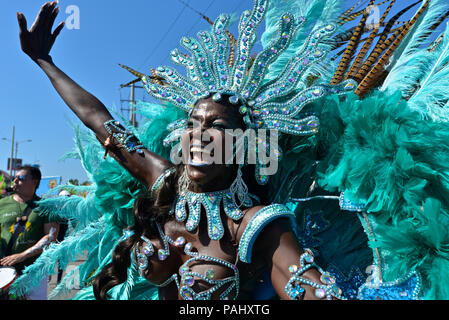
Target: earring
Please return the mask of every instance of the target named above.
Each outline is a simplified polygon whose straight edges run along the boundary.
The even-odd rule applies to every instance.
[[[178,181],[178,193],[183,193],[188,190],[189,187],[191,182],[187,174],[187,169],[184,167],[183,173],[181,175]]]
[[[234,181],[231,185],[230,187],[230,191],[232,195],[233,201],[235,206],[239,208],[244,205],[244,206],[248,207],[252,207],[253,205],[251,198],[249,197],[248,188],[243,179],[242,175],[241,166],[242,168],[241,164],[238,168],[237,175]],[[239,201],[239,205],[237,205],[236,198],[236,194]]]

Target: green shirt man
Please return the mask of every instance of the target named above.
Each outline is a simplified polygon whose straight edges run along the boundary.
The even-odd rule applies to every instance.
[[[36,245],[46,234],[43,226],[49,223],[48,218],[40,215],[36,209],[36,201],[40,199],[36,197],[26,202],[22,203],[15,200],[13,196],[9,196],[0,200],[0,221],[1,239],[0,254],[2,258],[6,255],[19,254]],[[39,256],[35,255],[31,255],[27,258],[14,266],[17,271],[22,271],[24,267],[31,264]],[[12,238],[15,232],[17,232],[17,238],[11,245],[9,254],[6,252],[8,245]],[[26,220],[23,218],[25,211],[28,206],[33,209],[28,216]],[[19,220],[23,220],[21,224],[18,223]]]
[[[40,182],[41,174],[39,169],[31,166],[24,166],[18,170],[13,182],[13,195],[0,200],[0,228],[1,226],[0,266],[14,267],[19,273],[39,256],[45,246],[56,239],[59,228],[58,223],[48,221],[48,218],[41,216],[35,208],[37,207],[36,202],[39,198],[34,194]],[[7,250],[8,244],[15,233],[17,229],[17,237],[13,245],[9,245],[10,250]],[[33,209],[27,217],[25,214],[25,209],[29,206]]]

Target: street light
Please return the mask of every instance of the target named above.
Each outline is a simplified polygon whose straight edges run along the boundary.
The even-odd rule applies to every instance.
[[[13,173],[13,165],[14,167],[14,175],[15,173],[15,169],[16,163],[15,159],[17,159],[18,147],[19,143],[28,142],[32,142],[32,140],[30,139],[25,140],[21,141],[14,141],[15,130],[15,126],[13,126],[13,131],[12,140],[6,138],[2,138],[2,140],[6,141],[11,142],[11,153],[10,172],[11,179],[13,176],[12,171]],[[15,153],[14,150],[14,142],[15,144]]]
[[[28,140],[16,141],[15,146],[16,146],[15,149],[15,158],[16,160],[14,161],[17,161],[18,148],[18,144],[20,143],[27,142],[32,142],[32,140],[30,139],[26,139]],[[14,168],[14,174],[16,170],[16,165]]]
[[[14,152],[13,154],[14,148],[14,144],[15,130],[15,126],[13,126],[12,136],[11,147],[11,155],[10,172],[10,177],[12,180],[12,164],[13,158]],[[7,140],[7,141],[10,139],[2,138],[2,140]]]

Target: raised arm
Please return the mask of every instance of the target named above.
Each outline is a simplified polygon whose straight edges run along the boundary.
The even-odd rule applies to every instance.
[[[20,40],[22,49],[45,73],[58,93],[69,107],[89,129],[93,131],[104,145],[111,141],[110,134],[103,124],[113,118],[105,106],[94,96],[85,90],[69,77],[55,65],[50,54],[51,49],[57,37],[65,25],[62,21],[52,33],[54,23],[59,11],[56,2],[47,2],[42,6],[38,16],[29,30],[25,16],[21,13],[16,13],[20,29]],[[114,143],[110,143],[110,154],[126,169],[136,178],[148,186],[152,185],[159,175],[170,165],[169,161],[154,154],[144,149],[143,153],[129,152]]]

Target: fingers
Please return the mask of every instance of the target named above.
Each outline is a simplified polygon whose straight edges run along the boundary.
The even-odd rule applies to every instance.
[[[42,15],[45,9],[48,4],[48,2],[42,5],[38,14],[30,29],[30,32],[34,31],[35,28],[39,25],[41,18]]]
[[[17,17],[19,25],[20,31],[21,32],[27,32],[28,30],[27,25],[27,21],[25,17],[22,13],[18,12],[17,13]]]
[[[59,8],[56,8],[57,2],[55,1],[50,3],[47,9],[47,13],[43,26],[48,33],[51,33],[52,28],[57,15],[59,11]]]
[[[33,24],[30,29],[30,32],[34,31],[37,28],[41,27],[45,27],[48,21],[47,19],[51,12],[50,9],[53,10],[55,3],[51,2],[46,2],[41,8]],[[50,7],[54,6],[53,7],[53,8]]]
[[[65,22],[61,22],[57,27],[53,33],[52,35],[54,40],[59,34],[65,25]]]
[[[51,32],[54,22],[58,14],[60,9],[58,8],[60,7],[55,7],[57,8],[53,8],[52,13],[51,11],[50,18],[48,23],[49,31]]]

